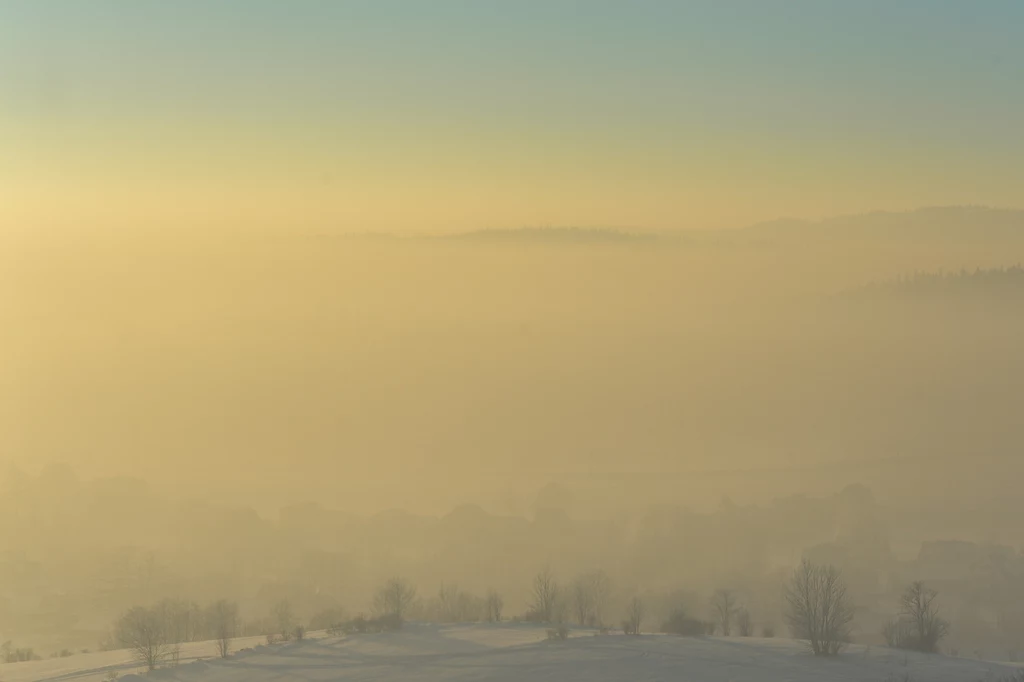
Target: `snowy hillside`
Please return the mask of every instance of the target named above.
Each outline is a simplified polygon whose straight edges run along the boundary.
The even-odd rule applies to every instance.
[[[783,639],[687,638],[663,635],[626,636],[618,635],[595,636],[591,631],[580,631],[564,642],[547,642],[544,629],[531,626],[447,626],[411,625],[400,633],[312,639],[269,647],[256,644],[255,640],[239,640],[239,646],[254,646],[223,661],[212,657],[212,643],[188,644],[179,666],[158,671],[144,678],[182,682],[231,682],[360,680],[485,681],[504,682],[554,680],[561,682],[636,682],[662,680],[705,682],[827,682],[831,680],[858,682],[993,682],[1006,679],[1018,671],[1008,666],[981,661],[854,646],[837,659],[814,659],[801,643]],[[124,652],[106,652],[54,660],[0,666],[0,680],[6,682],[99,682],[116,669],[122,682],[139,679]]]

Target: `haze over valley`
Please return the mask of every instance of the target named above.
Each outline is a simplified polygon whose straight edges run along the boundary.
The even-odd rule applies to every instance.
[[[1024,174],[1023,3],[848,0],[431,1],[7,2],[0,3],[0,682],[484,681],[1024,682],[1024,419]]]

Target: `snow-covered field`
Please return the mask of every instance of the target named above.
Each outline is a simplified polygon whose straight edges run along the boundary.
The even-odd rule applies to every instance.
[[[814,659],[801,643],[783,639],[689,638],[661,635],[629,637],[620,634],[596,636],[590,631],[576,631],[568,641],[546,641],[545,629],[532,626],[439,626],[411,624],[398,633],[353,636],[348,638],[315,637],[299,642],[260,647],[258,639],[236,640],[236,648],[253,647],[224,660],[216,659],[212,642],[185,645],[178,666],[153,672],[144,679],[185,682],[384,681],[475,681],[642,682],[646,681],[711,682],[827,682],[833,680],[865,682],[973,682],[1000,680],[1018,671],[1010,666],[976,660],[926,655],[855,646],[836,659]],[[114,669],[122,682],[139,679],[126,651],[116,651],[0,666],[1,682],[100,682]]]

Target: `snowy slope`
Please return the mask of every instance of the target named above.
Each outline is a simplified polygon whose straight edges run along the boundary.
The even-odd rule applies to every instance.
[[[801,643],[783,639],[691,638],[657,635],[630,637],[622,635],[595,636],[590,632],[578,632],[567,642],[547,642],[544,629],[530,626],[444,626],[410,625],[402,633],[314,639],[241,652],[226,660],[207,658],[152,673],[147,679],[181,682],[242,682],[408,680],[448,682],[475,681],[641,682],[659,680],[703,682],[813,682],[846,681],[869,682],[975,682],[998,680],[1017,671],[1008,666],[976,660],[932,656],[855,646],[835,660],[812,658]],[[48,661],[0,667],[2,682],[99,682],[114,663],[79,657],[64,659],[62,670],[47,670]],[[123,677],[133,668],[130,664],[121,668]],[[74,663],[83,666],[74,671],[69,668]]]

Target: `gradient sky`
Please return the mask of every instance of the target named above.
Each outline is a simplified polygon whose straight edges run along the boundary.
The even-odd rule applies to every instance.
[[[814,218],[842,213],[943,204],[1019,206],[1024,174],[1024,85],[1024,1],[917,0],[646,2],[553,1],[345,2],[70,2],[9,0],[0,5],[0,228],[260,226],[439,232],[494,227],[561,225],[659,228],[728,226],[785,216]]]

